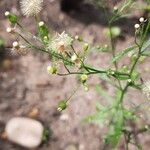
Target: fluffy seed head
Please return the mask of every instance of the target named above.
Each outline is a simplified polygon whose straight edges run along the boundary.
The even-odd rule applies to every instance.
[[[55,36],[49,44],[49,48],[48,46],[49,49],[54,51],[58,53],[62,53],[66,50],[67,50],[70,45],[72,44],[73,40],[69,35],[64,32],[63,33],[56,35],[56,38]]]
[[[25,16],[34,16],[38,14],[41,10],[42,8],[43,0],[20,0],[20,4],[22,12]]]

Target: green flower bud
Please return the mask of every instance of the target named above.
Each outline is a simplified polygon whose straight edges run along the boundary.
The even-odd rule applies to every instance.
[[[84,83],[87,81],[88,76],[86,74],[82,74],[80,78],[81,82]]]
[[[80,42],[84,41],[83,40],[83,38],[81,36],[77,35],[76,34],[75,39],[78,40]]]
[[[57,109],[58,111],[62,111],[66,109],[67,107],[66,101],[64,100],[63,100],[59,102],[58,105]]]
[[[45,42],[46,42],[50,39],[48,37],[49,33],[48,29],[44,22],[42,20],[40,23],[39,21],[38,28],[38,33],[40,38]]]
[[[58,69],[54,66],[48,66],[47,69],[48,74],[52,75],[50,74],[56,74],[57,70]]]
[[[5,15],[12,24],[16,24],[17,22],[17,16],[7,11],[6,10]]]
[[[83,50],[86,51],[88,50],[89,46],[88,42],[87,44],[86,42],[83,46]]]
[[[143,63],[146,57],[145,56],[141,56],[139,59],[140,62]]]

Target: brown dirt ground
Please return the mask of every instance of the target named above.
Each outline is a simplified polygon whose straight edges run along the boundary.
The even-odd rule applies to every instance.
[[[2,132],[7,121],[14,116],[26,116],[34,108],[38,108],[39,112],[37,119],[39,120],[52,131],[49,141],[35,150],[65,150],[68,145],[74,145],[77,150],[100,150],[102,147],[102,140],[101,136],[104,132],[103,128],[99,128],[97,125],[81,123],[81,119],[95,111],[95,105],[98,100],[105,104],[105,100],[95,91],[95,84],[101,83],[111,94],[113,91],[109,86],[97,78],[95,77],[90,77],[89,83],[90,91],[85,93],[82,87],[73,98],[68,108],[60,115],[56,110],[56,106],[60,99],[63,99],[68,96],[76,86],[76,82],[75,77],[68,77],[48,76],[46,72],[46,67],[50,62],[48,56],[42,53],[29,52],[26,56],[12,56],[9,54],[4,58],[10,60],[12,66],[8,69],[0,68],[0,132]],[[106,27],[105,19],[102,13],[90,6],[85,5],[78,11],[69,13],[69,15],[61,12],[59,2],[58,0],[47,0],[45,3],[44,9],[41,14],[42,20],[46,21],[51,29],[60,32],[64,31],[64,30],[73,35],[80,34],[84,36],[86,41],[97,43],[99,42],[105,44],[107,40],[103,33]],[[3,1],[0,1],[0,36],[7,41],[5,45],[10,45],[14,38],[10,36],[4,31],[8,24],[3,15],[6,10],[9,10],[15,12],[19,15],[20,11],[18,1],[16,0],[7,0]],[[117,49],[119,50],[123,49],[127,45],[133,43],[133,27],[140,15],[135,11],[129,21],[125,20],[118,24],[121,28],[123,33],[123,37],[117,40]],[[106,55],[102,54],[98,55],[91,52],[89,59],[90,63],[97,67],[105,67],[110,58]],[[0,150],[23,150],[23,148],[4,140],[0,140]],[[140,137],[140,141],[144,147],[143,150],[149,150],[150,135],[145,135]],[[22,24],[26,25],[33,32],[33,22],[31,18],[27,19],[23,19]],[[138,97],[142,99],[141,93],[136,93],[133,91],[129,94],[132,99]],[[60,118],[63,114],[68,115],[69,119],[65,121],[61,120]],[[122,141],[117,150],[123,150]],[[146,67],[150,66],[147,59],[144,65]],[[145,79],[149,77],[147,74],[144,74]]]

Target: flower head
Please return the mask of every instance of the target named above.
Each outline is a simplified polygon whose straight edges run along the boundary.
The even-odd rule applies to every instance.
[[[8,11],[6,11],[5,14],[6,17],[10,15],[10,12]]]
[[[135,24],[134,27],[136,30],[140,28],[140,25],[139,24]]]
[[[60,33],[62,34],[57,34],[52,40],[50,43],[48,48],[51,50],[52,50],[58,53],[62,53],[66,50],[67,50],[70,45],[72,44],[73,40],[69,35],[64,32]]]
[[[145,21],[144,17],[142,17],[138,20],[142,23]]]
[[[19,45],[21,44],[17,42],[19,41],[15,41],[12,43],[12,47],[11,51],[13,55],[17,55],[17,54],[21,55],[25,55],[27,52],[26,46],[24,45]]]
[[[35,16],[36,15],[41,11],[42,7],[43,0],[21,0],[20,2],[22,13],[26,16]]]

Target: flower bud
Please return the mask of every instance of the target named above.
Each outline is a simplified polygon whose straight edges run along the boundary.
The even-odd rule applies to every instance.
[[[84,89],[86,92],[89,91],[89,87],[86,85],[84,85]]]
[[[86,51],[88,50],[89,46],[88,42],[87,44],[86,42],[83,46],[83,50]]]
[[[58,111],[62,111],[66,109],[67,107],[66,101],[64,100],[63,100],[59,102],[58,105],[57,109]]]
[[[118,11],[118,7],[116,6],[115,5],[113,9],[116,14]]]
[[[56,74],[57,70],[58,69],[54,66],[48,66],[47,68],[47,72],[49,75],[54,74]]]
[[[20,48],[19,43],[16,41],[14,41],[12,45],[13,45],[13,48],[18,49]]]
[[[77,60],[77,55],[75,54],[73,54],[71,58],[71,61],[74,62]]]
[[[44,26],[44,22],[42,21],[39,22],[39,27]]]
[[[15,31],[15,29],[13,28],[9,27],[5,30],[9,33],[14,33]]]
[[[5,15],[12,24],[16,24],[17,22],[17,16],[13,14],[8,11],[7,12],[6,10]]]
[[[139,24],[135,24],[134,26],[136,30],[140,28],[140,25]]]
[[[76,34],[75,39],[78,40],[80,42],[84,41],[83,40],[83,38],[81,36],[77,35]]]
[[[82,83],[85,83],[87,80],[88,76],[86,74],[82,74],[80,78]]]
[[[138,20],[142,23],[145,21],[144,17],[142,17]]]
[[[7,12],[6,10],[5,15],[7,18],[10,14],[10,12],[8,11]]]

